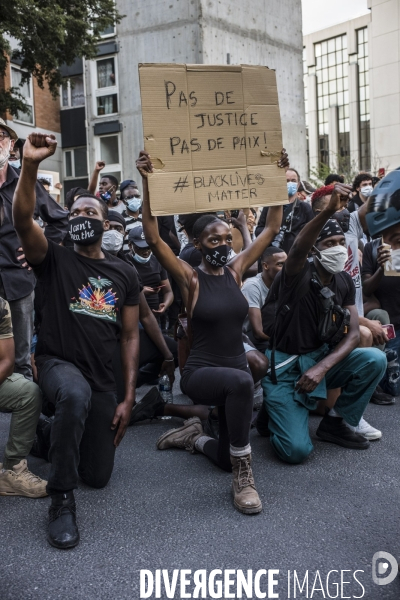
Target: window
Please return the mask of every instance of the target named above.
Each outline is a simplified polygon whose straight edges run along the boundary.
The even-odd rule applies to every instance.
[[[370,134],[369,88],[368,53],[368,28],[366,27],[357,31],[357,41],[358,57],[357,55],[358,69],[359,99],[359,117],[360,139],[360,170],[370,171],[371,165]]]
[[[119,164],[119,142],[118,135],[114,135],[110,136],[100,137],[100,152],[101,160],[107,164]]]
[[[120,181],[121,179],[121,171],[120,158],[121,154],[120,145],[120,136],[117,134],[112,134],[108,135],[95,137],[96,143],[96,160],[101,160],[105,162],[106,166],[101,173],[101,176],[112,175]]]
[[[69,149],[64,151],[64,155],[65,177],[68,178],[88,177],[87,160],[87,156],[86,147],[81,147],[79,148]]]
[[[97,86],[96,93],[96,106],[95,108],[97,116],[103,116],[118,113],[118,94],[116,70],[116,57],[109,57],[107,58],[96,60],[96,82]]]
[[[78,75],[67,80],[62,84],[61,97],[61,101],[62,107],[72,107],[85,105],[84,82],[83,75]]]
[[[109,37],[115,35],[115,25],[113,24],[114,25],[110,25],[102,31],[101,30],[100,35],[102,38]]]
[[[24,101],[29,108],[29,112],[27,113],[18,112],[15,120],[25,123],[34,125],[34,111],[33,92],[32,79],[30,78],[26,81],[22,82],[22,78],[25,72],[13,66],[11,68],[11,77],[12,87],[18,88],[19,93],[24,97]]]
[[[349,100],[348,95],[348,69],[347,36],[342,35],[315,45],[317,85],[317,102],[319,149],[319,161],[329,166],[329,106],[338,106],[339,155],[342,166],[350,160]]]

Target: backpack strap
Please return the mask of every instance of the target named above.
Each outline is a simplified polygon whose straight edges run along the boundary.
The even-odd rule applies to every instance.
[[[271,382],[275,385],[277,385],[276,369],[275,362],[275,355],[278,333],[278,323],[280,318],[284,318],[291,310],[291,306],[287,303],[279,303],[278,300],[284,281],[281,279],[275,305],[275,325],[272,337],[272,345],[270,367],[270,374]],[[299,285],[296,289],[296,294],[294,299],[294,303],[298,302],[310,291],[311,287],[310,283],[311,279],[309,270],[307,270],[302,279]],[[290,304],[292,304],[291,300]]]
[[[194,295],[198,281],[198,275],[197,270],[193,269],[192,277],[190,283],[189,289],[188,304],[186,309],[187,317],[187,334],[189,342],[190,348],[192,345],[192,329],[191,325],[193,301]]]

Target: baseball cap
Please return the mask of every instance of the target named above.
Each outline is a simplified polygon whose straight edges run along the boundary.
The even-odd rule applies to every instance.
[[[4,129],[10,134],[11,138],[11,139],[16,140],[18,139],[18,135],[16,133],[12,128],[8,126],[2,118],[0,118],[0,127]]]
[[[136,182],[133,180],[124,180],[120,185],[120,193],[122,193],[124,189],[125,189],[130,185],[135,186],[133,187],[138,187]]]
[[[132,228],[129,232],[128,239],[128,241],[134,244],[140,248],[146,248],[150,245],[146,241],[143,229],[141,226],[137,226],[139,227]]]

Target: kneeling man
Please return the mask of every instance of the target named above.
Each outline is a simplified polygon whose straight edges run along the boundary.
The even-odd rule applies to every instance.
[[[294,242],[282,271],[275,279],[263,309],[263,331],[272,338],[267,354],[271,366],[269,374],[263,379],[264,401],[269,417],[268,425],[274,450],[282,460],[294,464],[302,462],[313,450],[308,428],[309,411],[315,409],[318,401],[326,398],[327,389],[341,388],[341,393],[334,407],[322,420],[316,433],[320,439],[354,449],[368,449],[369,441],[348,426],[357,427],[376,386],[385,372],[387,358],[380,350],[373,348],[357,348],[360,338],[358,315],[355,305],[355,288],[351,277],[343,271],[347,256],[346,241],[342,230],[332,216],[346,204],[351,187],[343,184],[336,184],[328,206],[304,227]],[[307,258],[310,252],[314,256],[310,263]]]
[[[49,458],[51,467],[47,488],[50,499],[48,542],[58,548],[68,548],[76,545],[80,539],[75,517],[76,511],[73,489],[77,488],[78,475],[89,485],[100,489],[108,483],[113,469],[115,449],[123,438],[130,419],[134,400],[139,348],[138,318],[139,312],[139,284],[134,268],[101,248],[103,232],[109,230],[108,209],[104,201],[89,194],[79,196],[71,205],[69,233],[74,243],[74,251],[48,241],[33,218],[35,205],[35,183],[40,162],[53,154],[56,148],[55,137],[32,133],[25,142],[23,166],[13,202],[13,220],[26,257],[43,287],[44,298],[42,320],[35,356],[40,387],[49,403],[53,405],[55,414],[51,430]],[[112,357],[116,347],[119,331],[125,388],[123,403],[117,404],[116,389],[112,366]]]

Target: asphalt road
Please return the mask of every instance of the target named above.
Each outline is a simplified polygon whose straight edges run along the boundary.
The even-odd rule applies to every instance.
[[[231,476],[220,471],[203,456],[177,450],[158,452],[155,447],[157,437],[170,427],[180,424],[178,420],[146,422],[130,428],[117,454],[114,472],[108,488],[93,491],[82,483],[76,493],[81,542],[77,548],[67,551],[54,550],[46,541],[47,509],[50,500],[0,497],[0,600],[139,600],[140,570],[207,569],[278,570],[276,591],[280,598],[362,597],[371,600],[398,600],[400,596],[400,576],[386,586],[374,585],[371,575],[372,558],[377,551],[386,551],[400,559],[399,429],[400,405],[385,407],[369,405],[366,418],[383,432],[383,440],[372,443],[368,451],[351,451],[318,441],[314,434],[320,418],[310,417],[310,428],[316,447],[310,458],[301,466],[284,465],[274,457],[268,439],[262,438],[253,430],[251,436],[256,483],[264,505],[264,511],[258,516],[243,516],[233,508],[230,488]],[[294,569],[301,583],[308,571],[309,587],[288,595],[287,573],[290,569],[292,582]],[[8,431],[9,415],[0,414],[0,457],[3,453]],[[29,457],[30,469],[45,478],[49,467],[44,461]],[[341,577],[340,571],[345,571],[343,589],[333,586]],[[330,574],[331,585],[327,590],[326,577],[332,569],[340,572]],[[177,393],[176,401],[185,403],[185,398]],[[323,592],[319,580],[311,592],[319,571]],[[352,578],[355,574],[363,588]],[[167,598],[162,587],[161,598]],[[174,597],[181,598],[179,590]]]

